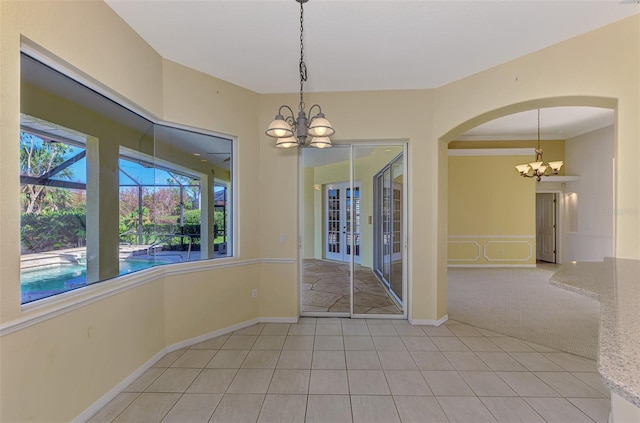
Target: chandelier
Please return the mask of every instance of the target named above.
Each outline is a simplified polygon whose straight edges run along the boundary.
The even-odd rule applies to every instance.
[[[535,161],[527,164],[521,164],[515,166],[521,176],[529,178],[535,178],[540,183],[542,176],[557,175],[560,169],[563,165],[563,161],[553,161],[546,164],[543,160],[543,152],[540,146],[540,109],[537,109],[537,147],[535,150]]]
[[[280,148],[288,148],[301,146],[305,145],[308,137],[311,137],[310,146],[318,148],[327,148],[332,146],[330,138],[335,132],[333,128],[322,112],[321,108],[318,104],[314,104],[309,110],[309,119],[305,112],[305,105],[303,97],[303,86],[305,81],[307,81],[307,68],[304,61],[303,16],[303,4],[309,0],[294,0],[300,4],[300,58],[299,65],[300,87],[300,96],[299,109],[297,118],[294,117],[294,112],[289,106],[285,105],[280,106],[278,113],[273,121],[269,126],[265,133],[269,136],[277,139],[275,147]],[[312,117],[312,111],[317,107],[317,114]],[[289,113],[285,118],[283,115],[283,110]]]

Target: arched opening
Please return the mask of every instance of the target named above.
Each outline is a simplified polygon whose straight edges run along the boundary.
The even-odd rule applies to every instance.
[[[440,189],[446,189],[448,231],[446,240],[447,250],[447,285],[449,318],[557,349],[593,358],[597,349],[598,304],[590,300],[560,292],[548,285],[548,279],[558,267],[542,267],[536,247],[543,243],[537,223],[540,205],[536,203],[536,197],[549,197],[549,207],[554,219],[550,225],[555,237],[551,255],[542,256],[547,261],[558,263],[574,260],[599,261],[614,254],[614,216],[610,211],[614,206],[614,168],[616,100],[608,98],[582,97],[562,97],[526,101],[483,113],[460,124],[439,139],[447,150],[446,161],[440,155],[440,166],[446,166],[446,182],[440,182]],[[477,131],[481,127],[490,128],[492,123],[530,114],[539,108],[549,127],[554,113],[563,110],[585,111],[588,119],[602,119],[592,125],[582,121],[580,131],[573,130],[560,134],[557,127],[543,133],[541,144],[545,161],[566,160],[563,172],[540,182],[519,176],[513,165],[533,161],[536,136],[514,136],[518,128],[510,127],[505,134]],[[590,118],[586,110],[598,112]],[[585,119],[578,115],[571,119]]]

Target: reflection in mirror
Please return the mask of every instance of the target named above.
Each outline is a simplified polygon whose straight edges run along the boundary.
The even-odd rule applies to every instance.
[[[23,53],[21,59],[20,185],[21,193],[21,295],[23,304],[157,265],[232,255],[231,210],[232,141],[212,135],[156,124]]]
[[[353,162],[350,158],[351,146],[335,146],[332,150],[301,149],[302,211],[302,252],[303,262],[301,300],[303,314],[314,314],[323,312],[365,314],[403,314],[402,251],[402,196],[395,198],[399,202],[393,210],[377,194],[378,173],[391,167],[395,160],[394,181],[401,192],[403,171],[402,156],[403,146],[353,146]],[[381,219],[375,216],[377,212],[381,216],[386,213],[395,215],[397,220],[386,224],[395,226],[397,232],[380,235],[375,226]],[[378,260],[376,254],[387,247],[382,244],[396,241],[396,255]],[[396,270],[385,278],[377,270],[376,265],[382,267],[385,260]],[[352,261],[354,270],[352,279],[349,271]]]

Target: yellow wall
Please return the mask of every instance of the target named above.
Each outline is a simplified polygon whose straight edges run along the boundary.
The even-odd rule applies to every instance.
[[[297,104],[297,95],[259,95],[162,59],[103,2],[19,2],[1,1],[0,6],[0,203],[0,320],[3,330],[0,359],[1,421],[70,421],[167,345],[263,315],[267,317],[292,317],[297,316],[298,152],[277,150],[263,132],[281,104]],[[170,275],[75,308],[62,309],[73,300],[23,310],[19,304],[19,179],[17,174],[20,94],[19,52],[22,35],[156,118],[238,137],[239,238],[237,256],[227,261],[250,260],[233,268],[214,268],[186,276]],[[510,113],[555,105],[589,105],[616,108],[616,209],[639,209],[640,115],[640,16],[635,16],[433,90],[308,94],[308,104],[321,103],[340,140],[400,139],[409,141],[409,246],[410,316],[415,320],[433,321],[446,315],[448,141],[476,125]],[[640,222],[634,214],[616,214],[616,253],[618,257],[640,258]],[[223,307],[207,309],[203,298],[220,295],[229,300]],[[86,299],[106,288],[96,286],[79,293],[74,301]],[[55,309],[60,312],[43,321],[29,319]],[[256,302],[248,295],[255,287],[261,292]],[[14,325],[22,320],[33,324],[23,329]]]
[[[509,264],[530,265],[535,263],[535,181],[520,177],[514,166],[527,161],[527,156],[450,156],[448,160],[449,171],[448,180],[448,260],[449,264],[468,265],[488,265]]]

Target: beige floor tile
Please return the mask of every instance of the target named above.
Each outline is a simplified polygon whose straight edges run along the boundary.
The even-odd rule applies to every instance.
[[[570,373],[566,372],[534,372],[534,374],[558,393],[565,397],[579,397],[583,398],[588,397],[598,398],[603,396],[602,394],[581,381]]]
[[[403,323],[398,323],[394,322],[394,326],[397,333],[401,336],[424,337],[426,335],[420,326],[410,325],[406,320],[402,320],[398,322],[405,322]]]
[[[281,335],[260,335],[257,339],[252,348],[254,350],[282,350],[286,337],[287,336]]]
[[[334,336],[343,334],[342,329],[342,324],[323,324],[316,326],[316,331],[315,336]]]
[[[475,392],[476,396],[487,396],[485,397],[500,396],[504,397],[511,396],[517,396],[516,392],[511,389],[508,385],[493,372],[464,371],[460,371],[459,374],[472,389]]]
[[[162,423],[201,423],[208,422],[213,413],[223,396],[222,394],[184,394],[173,407],[162,421]]]
[[[264,323],[258,323],[260,324],[255,324],[245,328],[238,330],[233,333],[233,335],[260,335],[261,332],[265,325]]]
[[[456,370],[477,371],[489,371],[490,369],[475,353],[470,351],[468,352],[443,352],[443,354],[446,358]]]
[[[120,393],[105,406],[101,409],[88,420],[87,423],[110,423],[140,395],[137,393]]]
[[[398,336],[398,333],[395,328],[394,324],[373,324],[369,326],[369,331],[372,336]]]
[[[529,371],[563,371],[563,369],[553,362],[541,354],[537,352],[523,353],[514,352],[509,354]]]
[[[375,349],[379,351],[407,351],[407,349],[399,336],[371,336],[374,343]]]
[[[266,323],[263,329],[259,335],[287,335],[289,331],[291,324],[275,323]]]
[[[241,335],[233,334],[224,344],[221,349],[242,350],[250,350],[257,339],[257,335]]]
[[[370,336],[370,332],[367,325],[359,325],[343,324],[342,329],[343,335],[354,336]]]
[[[484,336],[478,329],[472,326],[464,324],[458,324],[456,325],[451,325],[447,326],[450,331],[454,333],[458,337],[466,337],[475,336],[480,337]]]
[[[228,393],[251,393],[260,394],[268,392],[267,391],[274,371],[270,369],[239,369],[238,372],[227,390]]]
[[[266,369],[273,369],[276,367],[280,353],[280,351],[260,350],[253,350],[249,352],[241,366],[241,368]]]
[[[366,395],[368,396],[352,395],[351,398],[353,418],[354,423],[387,423],[400,422],[398,414],[392,397],[390,396]]]
[[[172,363],[176,360],[183,354],[188,350],[186,349],[181,349],[168,353],[165,355],[155,363],[154,362],[153,367],[170,367]]]
[[[193,382],[189,387],[187,391],[189,393],[193,393],[224,394],[237,373],[237,369],[204,369]]]
[[[565,398],[597,423],[609,423],[609,416],[611,409],[611,405],[609,399],[581,398]]]
[[[346,351],[346,359],[347,369],[356,370],[371,370],[382,369],[378,355],[377,351]]]
[[[217,337],[199,343],[191,346],[190,349],[202,349],[217,350],[221,348],[231,335],[225,335]]]
[[[325,350],[344,350],[343,336],[317,336],[316,334],[313,348],[314,351]]]
[[[433,395],[420,371],[384,371],[385,376],[391,392],[393,396],[405,395],[426,396]]]
[[[312,370],[309,389],[309,394],[349,394],[349,388],[346,370]]]
[[[303,422],[305,417],[307,399],[306,395],[289,395],[267,394],[258,419],[258,423],[271,423],[275,422],[282,423],[294,423]]]
[[[201,369],[205,367],[213,357],[216,353],[216,350],[188,350],[175,361],[171,365],[170,367],[193,368],[197,368]]]
[[[316,323],[317,325],[330,324],[341,324],[342,319],[341,318],[333,317],[319,317],[321,318],[316,318]]]
[[[501,352],[502,350],[496,345],[487,337],[469,336],[463,337],[458,337],[470,350],[475,352],[486,351]]]
[[[596,361],[566,353],[561,352],[559,353],[543,353],[543,355],[567,371],[574,372],[597,372],[597,366]]]
[[[433,351],[411,351],[410,353],[419,370],[454,370],[453,366],[447,361],[445,357],[441,352]]]
[[[490,340],[499,347],[506,352],[535,352],[535,350],[529,346],[526,342],[513,338],[509,337],[497,337]]]
[[[434,326],[421,326],[421,328],[426,335],[432,337],[451,337],[456,336],[445,326],[443,325],[438,327]]]
[[[351,403],[349,395],[308,395],[305,423],[348,423],[352,422],[351,411]]]
[[[122,391],[124,392],[143,392],[167,369],[158,367],[150,368]]]
[[[384,374],[383,370],[348,370],[348,375],[349,389],[351,394],[370,395],[389,395],[390,393],[389,387]]]
[[[610,391],[601,381],[600,374],[593,372],[572,372],[573,375],[585,383],[599,392],[605,397],[610,398]]]
[[[314,336],[306,335],[291,335],[286,338],[283,350],[314,350]]]
[[[410,351],[438,351],[438,349],[434,343],[428,337],[424,336],[420,337],[414,336],[401,336],[402,341],[406,347]]]
[[[394,396],[394,401],[402,423],[449,423],[442,409],[434,397],[414,396]]]
[[[169,393],[183,393],[196,378],[200,373],[202,369],[176,368],[169,368],[161,375],[147,388],[146,392],[154,392],[158,393],[162,392]]]
[[[291,351],[283,350],[280,354],[276,368],[279,369],[300,369],[307,370],[311,369],[313,353],[313,351]]]
[[[375,346],[374,346],[372,338],[369,336],[343,336],[345,350],[375,350]]]
[[[528,423],[544,423],[544,421],[521,397],[484,397],[480,399],[498,421],[502,423],[511,423],[515,422]]]
[[[528,372],[496,372],[497,375],[522,397],[559,397],[562,396],[555,391],[532,373]]]
[[[496,422],[496,420],[484,404],[477,397],[436,397],[438,402],[444,411],[450,422],[455,423],[467,423],[471,422],[475,423],[488,422]]]
[[[208,368],[240,368],[244,360],[250,351],[246,350],[219,350],[216,354],[206,366]]]
[[[255,423],[258,417],[266,395],[250,394],[225,394],[215,411],[209,423]]]
[[[502,337],[506,336],[506,335],[495,332],[485,329],[481,328],[477,328],[480,333],[487,337]]]
[[[312,369],[346,369],[345,352],[343,351],[314,351],[313,354]]]
[[[517,361],[507,353],[503,352],[476,352],[476,354],[491,370],[496,371],[526,371],[526,369]]]
[[[383,369],[386,370],[418,370],[418,369],[412,357],[408,351],[378,351],[378,355]]]
[[[292,324],[290,327],[287,335],[315,335],[316,325],[314,324],[307,324],[300,323],[296,324]]]
[[[317,322],[318,318],[314,317],[309,317],[303,316],[305,317],[300,317],[298,320],[298,324],[311,324],[315,325]]]
[[[141,393],[114,421],[114,423],[135,422],[159,422],[180,398],[181,394],[159,393]]]
[[[310,370],[295,370],[281,369],[274,372],[268,391],[269,394],[298,394],[305,395],[308,393],[310,377]]]
[[[456,337],[431,337],[431,339],[438,349],[443,352],[451,352],[470,351],[469,348]]]
[[[528,345],[537,352],[544,353],[560,352],[556,350],[542,345],[541,345],[529,342],[526,342],[527,346]]]
[[[434,395],[439,396],[473,396],[475,395],[473,391],[460,376],[456,371],[423,371],[422,374]]]
[[[537,413],[541,415],[544,420],[549,423],[565,423],[569,422],[574,423],[592,423],[594,422],[576,407],[565,399],[563,398],[523,398]]]

